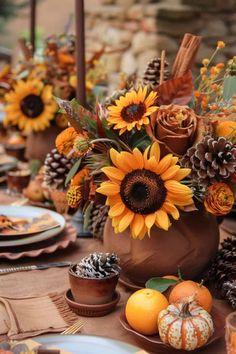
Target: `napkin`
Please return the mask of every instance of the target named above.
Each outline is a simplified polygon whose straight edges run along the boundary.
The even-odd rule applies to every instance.
[[[47,295],[26,297],[22,298],[4,297],[0,297],[0,340],[3,339],[19,340],[30,337],[49,332],[60,332],[75,322],[78,318],[69,308],[64,300],[63,294],[54,293]]]

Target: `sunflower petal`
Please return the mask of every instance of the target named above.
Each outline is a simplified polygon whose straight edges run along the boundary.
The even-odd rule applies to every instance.
[[[155,223],[156,215],[155,213],[151,214],[150,214],[145,217],[145,225],[146,225],[148,229],[152,229],[151,228],[154,224]]]
[[[167,231],[169,227],[170,223],[167,213],[163,210],[159,210],[157,211],[156,212],[156,220],[158,224],[159,224],[161,228]]]
[[[159,163],[160,159],[160,147],[158,143],[156,142],[154,142],[151,146],[150,153],[150,157],[154,156],[156,160],[157,163]]]
[[[162,206],[163,209],[168,213],[176,220],[178,220],[180,216],[178,209],[175,206],[175,205],[169,202],[165,201]]]
[[[172,154],[169,154],[167,155],[163,158],[161,160],[156,168],[156,173],[161,174],[165,172],[170,166],[172,161]]]
[[[125,209],[125,206],[123,202],[118,202],[120,203],[117,203],[111,207],[108,213],[108,214],[111,218],[121,215]]]
[[[167,180],[174,178],[175,180],[175,176],[178,171],[180,168],[180,166],[174,165],[170,167],[162,174],[161,175],[162,180],[166,181]]]
[[[192,196],[192,190],[187,186],[175,180],[166,180],[164,184],[167,191],[177,194],[183,194],[187,196]]]
[[[191,171],[191,169],[187,168],[182,168],[175,174],[174,178],[176,181],[180,181],[189,175]]]
[[[143,216],[139,214],[135,214],[134,219],[133,219],[131,227],[132,235],[134,238],[138,237],[142,230],[144,225],[144,218]]]
[[[107,181],[109,182],[102,182],[101,186],[100,187],[96,189],[96,191],[104,195],[109,196],[114,196],[120,192],[120,186],[118,184],[111,182]]]
[[[112,180],[117,180],[121,181],[123,180],[125,175],[124,172],[119,169],[115,167],[105,167],[101,169],[104,174],[109,178]]]
[[[119,230],[119,232],[123,232],[131,223],[133,219],[135,214],[131,211],[127,211],[127,212],[121,220],[120,220],[118,228]]]

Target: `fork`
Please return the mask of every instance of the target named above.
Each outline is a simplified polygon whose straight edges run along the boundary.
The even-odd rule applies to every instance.
[[[79,320],[76,322],[61,333],[61,334],[66,335],[77,334],[75,333],[79,332],[84,325],[84,323],[83,323]]]

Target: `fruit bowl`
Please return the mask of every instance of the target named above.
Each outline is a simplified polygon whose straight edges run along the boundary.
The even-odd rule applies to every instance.
[[[132,335],[133,335],[141,347],[150,352],[161,354],[182,354],[191,353],[188,351],[175,349],[169,345],[162,342],[158,334],[157,335],[147,336],[139,333],[130,327],[127,321],[124,312],[120,318],[120,322],[124,329]],[[225,315],[218,309],[214,306],[211,313],[214,325],[215,330],[213,334],[206,344],[202,347],[195,350],[196,351],[209,345],[224,336],[225,330],[224,328],[225,324]]]

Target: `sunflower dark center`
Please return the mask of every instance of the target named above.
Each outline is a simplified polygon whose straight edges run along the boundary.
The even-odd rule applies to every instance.
[[[35,118],[37,117],[43,112],[44,108],[44,104],[40,96],[32,94],[31,94],[22,99],[21,104],[20,103],[21,110],[24,114],[25,115],[31,118]]]
[[[167,192],[163,182],[160,176],[153,172],[149,170],[143,169],[137,169],[127,174],[121,183],[120,192],[121,198],[124,204],[132,211],[138,214],[144,214],[144,215],[152,213],[160,209],[165,200]]]
[[[146,111],[145,105],[143,103],[140,103],[136,104],[131,104],[125,107],[121,110],[121,115],[122,117],[125,121],[130,123],[134,121],[140,120],[143,116]]]

